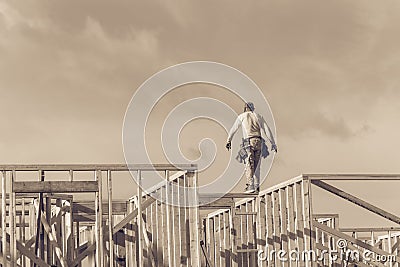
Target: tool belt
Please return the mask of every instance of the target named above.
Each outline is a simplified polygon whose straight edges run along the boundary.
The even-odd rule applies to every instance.
[[[261,140],[261,157],[266,158],[269,154],[268,148],[266,144],[265,145],[265,141],[262,137],[256,136],[254,137],[246,138],[242,138],[242,143],[240,144],[240,148],[236,157],[236,161],[237,160],[241,163],[245,163],[245,161],[248,157],[248,149],[251,145],[250,144],[250,140],[253,138],[260,138]]]

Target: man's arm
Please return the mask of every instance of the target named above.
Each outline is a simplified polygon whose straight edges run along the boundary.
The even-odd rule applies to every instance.
[[[261,115],[261,123],[262,127],[261,127],[263,130],[265,135],[269,140],[271,144],[271,150],[277,152],[277,148],[274,137],[271,130],[269,126],[265,120]],[[268,135],[265,129],[266,126],[268,130]]]
[[[241,121],[239,117],[238,117],[230,130],[228,134],[228,137],[226,147],[228,151],[231,149],[231,142],[234,135],[237,131],[241,125]]]
[[[231,142],[234,135],[237,131],[241,125],[241,121],[239,117],[238,117],[230,130],[228,134],[228,138],[227,141],[228,143]]]

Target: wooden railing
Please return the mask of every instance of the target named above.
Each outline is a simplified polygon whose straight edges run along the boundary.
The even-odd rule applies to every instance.
[[[190,204],[196,201],[193,197],[193,192],[197,192],[197,177],[195,165],[175,165],[165,164],[151,165],[137,164],[128,166],[123,164],[76,164],[74,165],[0,165],[0,172],[2,179],[1,232],[2,242],[0,259],[3,266],[27,266],[33,264],[37,266],[80,266],[84,262],[90,266],[116,266],[126,260],[128,266],[165,266],[171,263],[194,266],[200,266],[199,246],[198,207],[177,207],[166,204],[171,196],[172,184],[177,184],[192,189]],[[138,186],[137,195],[124,204],[119,201],[113,201],[112,190],[113,173],[135,171],[138,175],[139,183],[143,178],[142,172],[160,172],[165,174],[165,180],[144,193]],[[93,193],[94,200],[73,202],[76,193]],[[177,245],[179,250],[172,246],[167,253],[159,253],[164,246],[159,240]],[[179,244],[178,236],[186,237],[188,247]],[[102,196],[107,185],[107,198]],[[158,213],[165,215],[168,219],[159,217]],[[157,194],[161,194],[162,198],[155,198]]]
[[[344,229],[339,227],[339,214],[314,214],[312,202],[312,188],[316,186],[338,196],[387,219],[392,222],[400,223],[399,217],[337,188],[326,182],[330,180],[352,181],[379,180],[400,180],[400,175],[331,175],[323,174],[321,175],[303,175],[281,183],[261,192],[256,196],[249,196],[243,195],[241,199],[236,198],[232,207],[218,210],[208,214],[203,220],[205,245],[206,251],[203,255],[209,266],[343,266],[353,260],[340,255],[341,249],[340,245],[345,244],[344,251],[362,254],[371,252],[373,256],[371,260],[361,258],[352,261],[359,266],[399,266],[398,254],[400,245],[398,228],[376,228],[364,229],[360,228]],[[377,262],[379,256],[389,258],[386,262]],[[361,236],[367,229],[371,236]],[[300,254],[289,254],[296,251]],[[283,250],[286,254],[278,254]],[[384,235],[382,230],[387,230]]]

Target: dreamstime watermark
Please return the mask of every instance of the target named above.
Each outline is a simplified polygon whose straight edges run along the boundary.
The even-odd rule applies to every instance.
[[[138,164],[152,165],[159,162],[153,162],[150,156],[155,142],[150,145],[146,133],[149,119],[156,107],[167,95],[175,89],[187,90],[185,96],[190,96],[177,105],[171,106],[168,114],[162,123],[160,134],[162,152],[169,163],[179,168],[179,164],[196,164],[199,172],[206,170],[213,164],[217,154],[218,148],[223,149],[222,154],[230,158],[221,175],[214,177],[207,177],[210,182],[206,184],[202,183],[198,188],[199,192],[218,193],[216,198],[210,197],[207,201],[200,204],[209,204],[233,189],[240,180],[244,171],[244,165],[235,161],[236,149],[230,154],[225,149],[225,143],[215,143],[212,136],[207,136],[193,147],[197,148],[200,156],[194,160],[189,160],[182,152],[180,148],[180,135],[184,127],[197,119],[206,119],[221,126],[227,133],[238,116],[229,103],[212,97],[198,97],[192,90],[198,90],[195,86],[182,87],[186,85],[199,84],[206,84],[216,86],[237,96],[244,102],[253,102],[257,113],[262,115],[271,129],[272,133],[276,138],[275,124],[270,107],[263,93],[249,77],[235,68],[220,63],[204,61],[196,61],[183,63],[169,67],[155,74],[148,79],[137,89],[132,97],[125,114],[123,128],[123,149],[126,163],[129,167]],[[151,195],[158,200],[177,206],[198,206],[199,204],[196,200],[196,193],[190,188],[181,186],[177,183],[167,183],[168,189],[173,196],[163,200],[162,195]],[[149,193],[161,183],[165,182],[165,178],[161,173],[151,176],[147,172],[140,175],[149,175],[139,182],[137,173],[133,168],[130,172],[136,183],[141,185],[143,191]],[[260,184],[265,179],[271,167],[274,157],[274,152],[261,163]],[[180,202],[181,195],[179,192],[185,192],[188,202]],[[240,135],[236,137],[238,149]],[[150,131],[155,131],[153,126]]]
[[[278,250],[258,250],[258,261],[260,262],[264,261],[299,262],[308,262],[312,261],[314,262],[328,260],[331,262],[341,261],[346,267],[348,263],[357,262],[378,262],[382,263],[389,262],[396,262],[397,260],[396,255],[388,254],[380,254],[367,250],[361,251],[353,247],[348,246],[347,241],[343,239],[338,239],[336,243],[337,249],[327,250],[306,250],[300,251],[296,249],[288,251],[282,249]]]

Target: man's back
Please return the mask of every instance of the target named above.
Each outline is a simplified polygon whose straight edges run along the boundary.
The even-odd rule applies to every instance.
[[[243,133],[245,138],[253,137],[257,136],[261,136],[261,132],[259,120],[257,114],[251,111],[246,111],[239,115],[238,118],[241,122],[241,125],[243,129]]]

